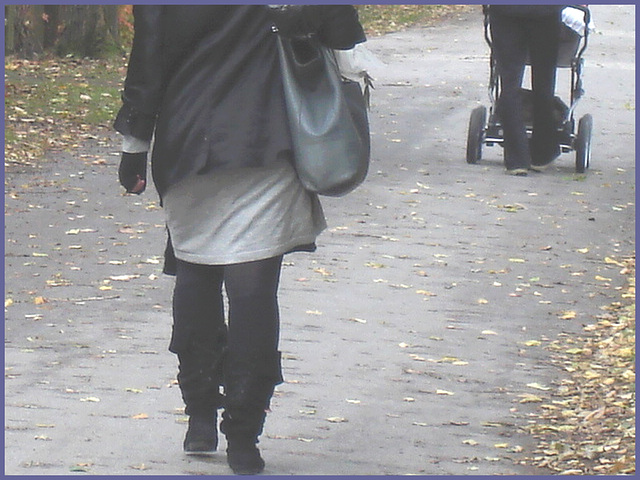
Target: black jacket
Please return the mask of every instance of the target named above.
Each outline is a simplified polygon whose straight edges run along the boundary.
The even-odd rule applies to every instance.
[[[275,34],[272,30],[273,23],[266,5],[135,5],[134,10],[134,39],[122,96],[123,104],[114,123],[115,129],[123,134],[146,140],[154,138],[152,165],[154,181],[161,196],[170,185],[191,174],[203,173],[216,168],[231,168],[266,165],[290,154],[291,144],[284,102]],[[307,13],[322,42],[332,48],[346,49],[366,40],[354,7],[347,5],[321,6],[309,6]]]

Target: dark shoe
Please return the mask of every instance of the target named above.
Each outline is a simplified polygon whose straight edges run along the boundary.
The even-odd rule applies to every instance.
[[[249,438],[243,439],[228,439],[227,456],[227,462],[235,474],[240,475],[255,475],[260,473],[264,470],[265,464],[256,445],[255,439]]]
[[[212,415],[193,415],[189,417],[189,425],[183,445],[185,453],[189,455],[210,455],[216,452],[218,444],[217,421],[217,414]]]
[[[555,160],[559,157],[560,153],[559,151],[551,155],[544,157],[539,157],[533,156],[531,163],[531,169],[535,171],[543,171]]]
[[[527,176],[529,171],[525,168],[514,168],[512,169],[507,169],[506,173],[510,175],[517,176]]]

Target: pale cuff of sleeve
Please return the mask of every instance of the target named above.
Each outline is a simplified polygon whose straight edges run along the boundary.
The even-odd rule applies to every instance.
[[[150,142],[136,138],[132,136],[123,136],[122,148],[122,152],[129,153],[141,153],[148,152],[150,148]]]

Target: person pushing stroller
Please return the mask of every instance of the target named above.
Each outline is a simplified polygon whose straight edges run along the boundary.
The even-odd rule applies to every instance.
[[[530,169],[541,170],[558,157],[561,152],[554,117],[554,97],[558,51],[560,36],[562,5],[489,5],[488,9],[495,62],[502,88],[497,104],[497,113],[501,120],[504,139],[504,162],[508,174],[525,177]],[[531,67],[531,82],[533,102],[533,125],[531,141],[528,140],[523,113],[521,88],[528,54]]]

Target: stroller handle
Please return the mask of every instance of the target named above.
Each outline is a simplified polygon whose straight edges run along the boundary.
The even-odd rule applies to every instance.
[[[584,5],[568,5],[571,7],[579,10],[583,12],[584,16],[584,35],[582,45],[577,55],[578,58],[581,58],[583,54],[587,47],[588,42],[589,30],[589,25],[591,21],[591,15],[590,11],[588,7]]]

